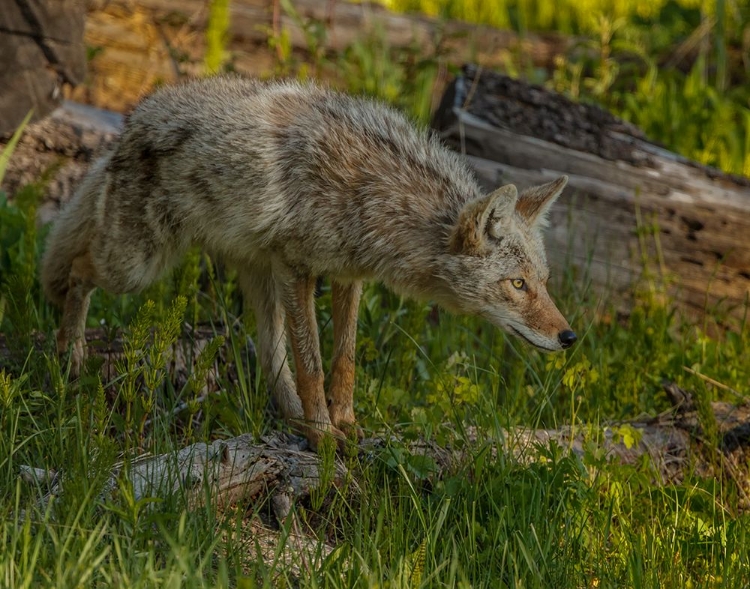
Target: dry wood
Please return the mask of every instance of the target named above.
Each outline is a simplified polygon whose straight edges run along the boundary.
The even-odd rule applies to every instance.
[[[366,439],[352,452],[353,458],[336,457],[331,467],[324,469],[318,456],[309,450],[306,439],[277,431],[257,439],[247,434],[228,439],[196,444],[157,456],[143,455],[115,465],[103,486],[100,497],[103,502],[116,501],[122,484],[131,485],[134,500],[172,498],[190,509],[208,500],[230,518],[233,511],[248,512],[248,507],[270,504],[278,521],[291,520],[291,535],[287,540],[273,523],[255,518],[244,521],[236,539],[248,546],[248,564],[259,556],[270,560],[279,553],[295,574],[303,573],[316,559],[331,553],[333,546],[322,544],[303,527],[293,506],[302,504],[310,508],[312,496],[324,502],[334,493],[346,493],[349,501],[357,501],[359,464],[394,457],[389,447],[405,450],[412,456],[426,457],[424,475],[432,481],[459,473],[470,477],[472,460],[480,450],[495,459],[501,454],[524,465],[540,460],[539,447],[558,446],[564,454],[591,455],[616,463],[646,468],[656,484],[674,484],[694,474],[731,480],[738,489],[740,509],[750,508],[750,451],[750,404],[711,403],[708,413],[698,411],[690,393],[669,382],[664,386],[675,408],[655,417],[620,423],[568,426],[557,429],[532,429],[520,427],[499,433],[489,443],[487,433],[473,427],[452,436],[455,442],[444,446],[426,439],[406,444],[393,435]],[[215,331],[200,328],[177,343],[168,374],[173,390],[180,390],[191,370],[191,363]],[[20,467],[19,477],[39,489],[42,512],[64,492],[67,477],[63,465],[55,472],[28,465]],[[87,341],[104,343],[90,348],[92,354],[104,357],[102,372],[108,380],[116,379],[124,342],[118,337],[109,342],[101,330],[88,330]],[[224,350],[219,360],[226,374],[224,382],[232,381],[233,366]],[[216,378],[208,379],[206,395],[216,391],[220,383]],[[12,356],[0,335],[0,359]]]
[[[501,452],[522,462],[537,460],[536,445],[548,446],[552,441],[565,451],[581,456],[587,451],[627,465],[641,464],[644,457],[648,456],[652,476],[660,484],[676,483],[693,472],[706,476],[726,476],[735,479],[743,493],[750,491],[750,405],[738,394],[739,403],[712,402],[707,416],[699,413],[693,394],[668,381],[663,387],[674,408],[658,416],[596,426],[580,425],[549,429],[516,428],[501,434],[502,443],[492,444],[489,450],[495,457]],[[248,434],[226,440],[194,444],[184,449],[160,456],[144,456],[132,461],[127,470],[137,499],[179,492],[190,503],[200,503],[209,495],[222,505],[276,496],[276,511],[285,517],[291,502],[305,500],[319,485],[319,462],[304,438],[276,431],[256,441]],[[465,466],[477,449],[485,445],[486,435],[471,426],[463,435],[455,433],[456,444],[444,446],[425,440],[410,443],[407,448],[412,454],[427,457],[434,466],[432,477],[444,477]],[[180,390],[188,379],[195,358],[215,334],[214,328],[187,329],[176,345],[166,374],[174,390]],[[102,329],[89,329],[86,334],[91,354],[103,358],[101,369],[104,383],[115,381],[119,375],[119,361],[123,356],[123,341],[118,334],[110,341]],[[237,373],[226,345],[219,353],[213,375],[208,379],[204,393],[213,394],[219,390],[218,365],[222,365],[223,383],[231,385]],[[32,466],[22,468],[21,478],[50,487],[49,498],[59,493],[64,477],[37,469]],[[397,438],[375,436],[362,441],[359,450],[360,459],[366,461],[391,444],[404,445]],[[347,482],[347,469],[338,458],[329,478],[333,489]],[[121,469],[122,463],[114,468],[106,492],[114,492]],[[0,333],[0,358],[12,357],[5,339]],[[629,427],[633,441],[627,442],[623,433]],[[249,356],[254,356],[254,344],[248,340]],[[715,431],[716,439],[708,439],[704,431]],[[37,346],[44,347],[44,337],[38,336]]]
[[[233,0],[230,4],[230,26],[227,50],[232,69],[246,75],[266,76],[277,70],[277,52],[273,45],[273,37],[288,33],[295,59],[310,63],[305,26],[311,23],[325,24],[325,35],[322,52],[334,58],[355,43],[362,42],[376,34],[395,50],[418,47],[422,56],[436,55],[439,48],[440,58],[457,65],[473,59],[489,66],[503,67],[511,57],[539,67],[551,67],[556,56],[566,51],[576,41],[556,34],[519,36],[513,32],[410,14],[396,14],[379,5],[366,2],[352,3],[346,1],[292,0],[297,17],[278,9],[278,20],[274,22],[274,7],[279,0]],[[187,0],[177,3],[171,0],[90,0],[85,32],[86,44],[98,50],[89,64],[88,83],[69,96],[75,99],[113,110],[127,110],[156,83],[173,81],[182,76],[203,73],[204,35],[208,17],[208,3],[204,0]]]
[[[163,499],[175,495],[189,508],[208,499],[228,516],[235,510],[248,511],[248,506],[270,501],[280,522],[292,517],[291,533],[288,539],[273,525],[258,518],[244,519],[241,530],[233,532],[246,548],[246,561],[250,567],[259,556],[269,564],[281,556],[285,568],[297,575],[314,566],[316,559],[327,556],[336,548],[305,532],[293,507],[296,503],[307,503],[313,492],[324,496],[344,487],[347,493],[356,495],[356,471],[350,473],[338,458],[325,486],[321,484],[321,465],[317,454],[300,449],[299,440],[281,433],[274,433],[258,441],[247,435],[208,444],[199,443],[169,454],[135,460],[127,469],[136,500],[147,498]],[[539,459],[537,446],[548,447],[553,441],[565,452],[581,455],[586,451],[623,464],[643,466],[644,461],[656,483],[667,484],[678,482],[691,473],[722,478],[736,483],[740,498],[739,507],[744,510],[750,507],[747,464],[750,439],[750,407],[718,403],[711,404],[720,434],[718,448],[703,440],[700,421],[687,393],[669,384],[682,402],[675,410],[653,419],[627,424],[633,430],[626,434],[622,424],[596,429],[585,427],[538,430],[518,429],[506,433],[504,444],[490,446],[489,451],[494,458],[500,451],[527,464]],[[425,442],[413,442],[408,448],[412,454],[430,457],[436,467],[431,479],[450,475],[471,464],[471,456],[484,444],[481,432],[470,430],[467,444],[461,444],[461,450]],[[41,500],[42,506],[63,492],[64,472],[51,472],[22,466],[21,477],[29,483],[47,489]],[[397,440],[371,439],[363,442],[359,452],[360,460],[372,460],[386,444],[403,445]],[[101,500],[112,501],[120,484],[122,464],[112,471]],[[624,435],[634,435],[634,442],[624,442]]]
[[[678,302],[693,315],[718,307],[734,319],[743,319],[750,290],[750,179],[725,174],[689,161],[647,141],[639,130],[596,107],[573,103],[558,94],[469,66],[447,92],[434,121],[444,139],[469,157],[487,188],[509,181],[523,186],[554,178],[563,173],[570,175],[569,189],[553,210],[547,243],[551,259],[559,273],[572,265],[580,278],[589,277],[596,293],[610,288],[625,294],[645,278],[669,285]]]
[[[536,459],[535,445],[553,443],[580,456],[596,447],[602,456],[627,464],[638,464],[644,455],[649,455],[654,475],[661,484],[682,480],[688,467],[704,475],[721,476],[719,454],[730,461],[749,483],[747,453],[750,446],[750,405],[737,393],[738,404],[712,401],[710,408],[718,439],[706,441],[704,433],[706,416],[700,417],[693,394],[667,381],[663,386],[674,409],[657,416],[595,427],[584,425],[547,429],[516,428],[502,433],[503,444],[491,446],[492,453],[503,452],[521,461]],[[295,500],[306,497],[317,484],[317,459],[304,438],[278,432],[257,441],[246,435],[227,440],[217,440],[210,444],[198,443],[168,455],[139,458],[130,464],[130,474],[137,498],[157,492],[187,491],[189,501],[201,501],[207,479],[212,482],[214,498],[232,503],[243,488],[253,499],[273,488]],[[444,476],[458,469],[484,441],[483,432],[468,427],[464,436],[455,433],[457,446],[440,446],[430,441],[413,442],[408,446],[411,453],[429,457],[435,466],[434,476]],[[165,377],[176,391],[181,390],[189,378],[195,359],[216,334],[216,328],[184,326],[182,336],[174,346]],[[101,374],[104,384],[118,380],[124,355],[124,342],[120,334],[109,334],[101,329],[87,329],[86,336],[90,355],[101,358]],[[235,386],[237,374],[229,344],[221,348],[202,392],[208,394],[220,393],[220,386]],[[359,456],[363,458],[392,443],[402,444],[397,439],[375,436],[361,443]],[[29,466],[22,474],[49,485],[60,483],[58,473],[44,473]],[[0,333],[0,359],[13,358],[13,352],[4,336]],[[625,444],[619,432],[625,423],[636,432],[633,444]],[[334,486],[343,483],[347,468],[338,461],[333,475]],[[247,353],[252,365],[255,352],[254,343],[248,338]],[[45,349],[45,337],[40,334],[35,337],[36,348]],[[112,472],[112,485],[120,471],[120,465]],[[253,367],[245,366],[242,372],[249,373]],[[218,380],[219,366],[224,377]]]

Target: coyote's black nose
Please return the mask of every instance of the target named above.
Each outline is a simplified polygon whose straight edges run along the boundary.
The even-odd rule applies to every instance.
[[[562,347],[565,349],[570,347],[576,342],[577,338],[576,334],[570,330],[564,330],[558,334],[558,339]]]

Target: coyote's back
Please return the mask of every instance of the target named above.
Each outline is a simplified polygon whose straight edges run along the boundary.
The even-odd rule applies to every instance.
[[[482,316],[544,349],[569,346],[575,337],[545,291],[547,268],[540,231],[547,210],[563,188],[564,180],[518,194],[512,185],[483,197],[465,162],[396,111],[374,101],[347,96],[313,85],[279,82],[264,83],[223,76],[159,90],[135,108],[113,150],[96,163],[52,229],[42,268],[42,281],[49,299],[65,307],[57,342],[62,350],[72,341],[74,369],[83,359],[82,337],[90,292],[97,286],[119,293],[144,289],[178,261],[188,246],[198,244],[237,267],[246,300],[256,310],[263,370],[285,417],[299,421],[314,444],[323,433],[354,428],[352,396],[356,313],[362,279],[378,279],[401,294],[436,300],[451,310]],[[329,275],[333,285],[334,349],[329,408],[326,404],[312,294],[316,276]],[[296,391],[286,360],[285,323],[289,329],[297,374]]]

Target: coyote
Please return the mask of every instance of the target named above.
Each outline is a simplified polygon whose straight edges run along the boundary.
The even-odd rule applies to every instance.
[[[359,434],[353,408],[356,321],[363,280],[378,280],[402,296],[432,300],[452,312],[476,315],[544,350],[554,351],[571,346],[577,338],[545,290],[548,272],[541,232],[549,208],[566,185],[567,177],[521,192],[509,184],[484,196],[466,162],[425,131],[417,130],[404,115],[376,101],[344,95],[312,84],[255,81],[233,77],[216,77],[160,89],[142,101],[128,117],[122,134],[110,152],[96,162],[52,227],[40,274],[47,297],[63,309],[57,342],[60,353],[72,345],[71,369],[76,374],[84,357],[84,329],[91,293],[97,286],[117,294],[138,291],[156,281],[194,243],[236,268],[243,295],[256,314],[261,366],[275,401],[283,416],[302,430],[314,448],[326,434],[343,440],[350,431]],[[325,394],[314,301],[315,278],[325,275],[332,281],[334,348],[328,402]],[[287,363],[287,331],[294,360],[296,385]]]

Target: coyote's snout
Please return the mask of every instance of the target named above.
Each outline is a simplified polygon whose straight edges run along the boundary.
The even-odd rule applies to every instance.
[[[557,350],[571,346],[577,338],[546,292],[548,273],[541,233],[548,209],[566,185],[566,177],[520,193],[510,184],[484,197],[464,160],[441,145],[437,139],[414,128],[403,115],[379,103],[332,92],[317,86],[217,77],[159,90],[142,102],[129,117],[123,133],[112,151],[95,164],[51,230],[42,268],[42,281],[48,298],[64,307],[57,342],[61,351],[72,345],[72,368],[77,371],[83,358],[83,335],[90,294],[96,286],[119,294],[144,289],[175,264],[190,245],[199,244],[237,269],[246,304],[255,310],[262,370],[284,417],[303,429],[313,446],[327,433],[342,438],[350,428],[357,432],[353,407],[356,320],[362,280],[378,280],[402,295],[433,300],[456,312],[479,315],[541,349]],[[317,276],[330,276],[332,287],[334,353],[329,391],[325,394],[313,295]],[[287,334],[295,362],[296,384],[287,363]]]

